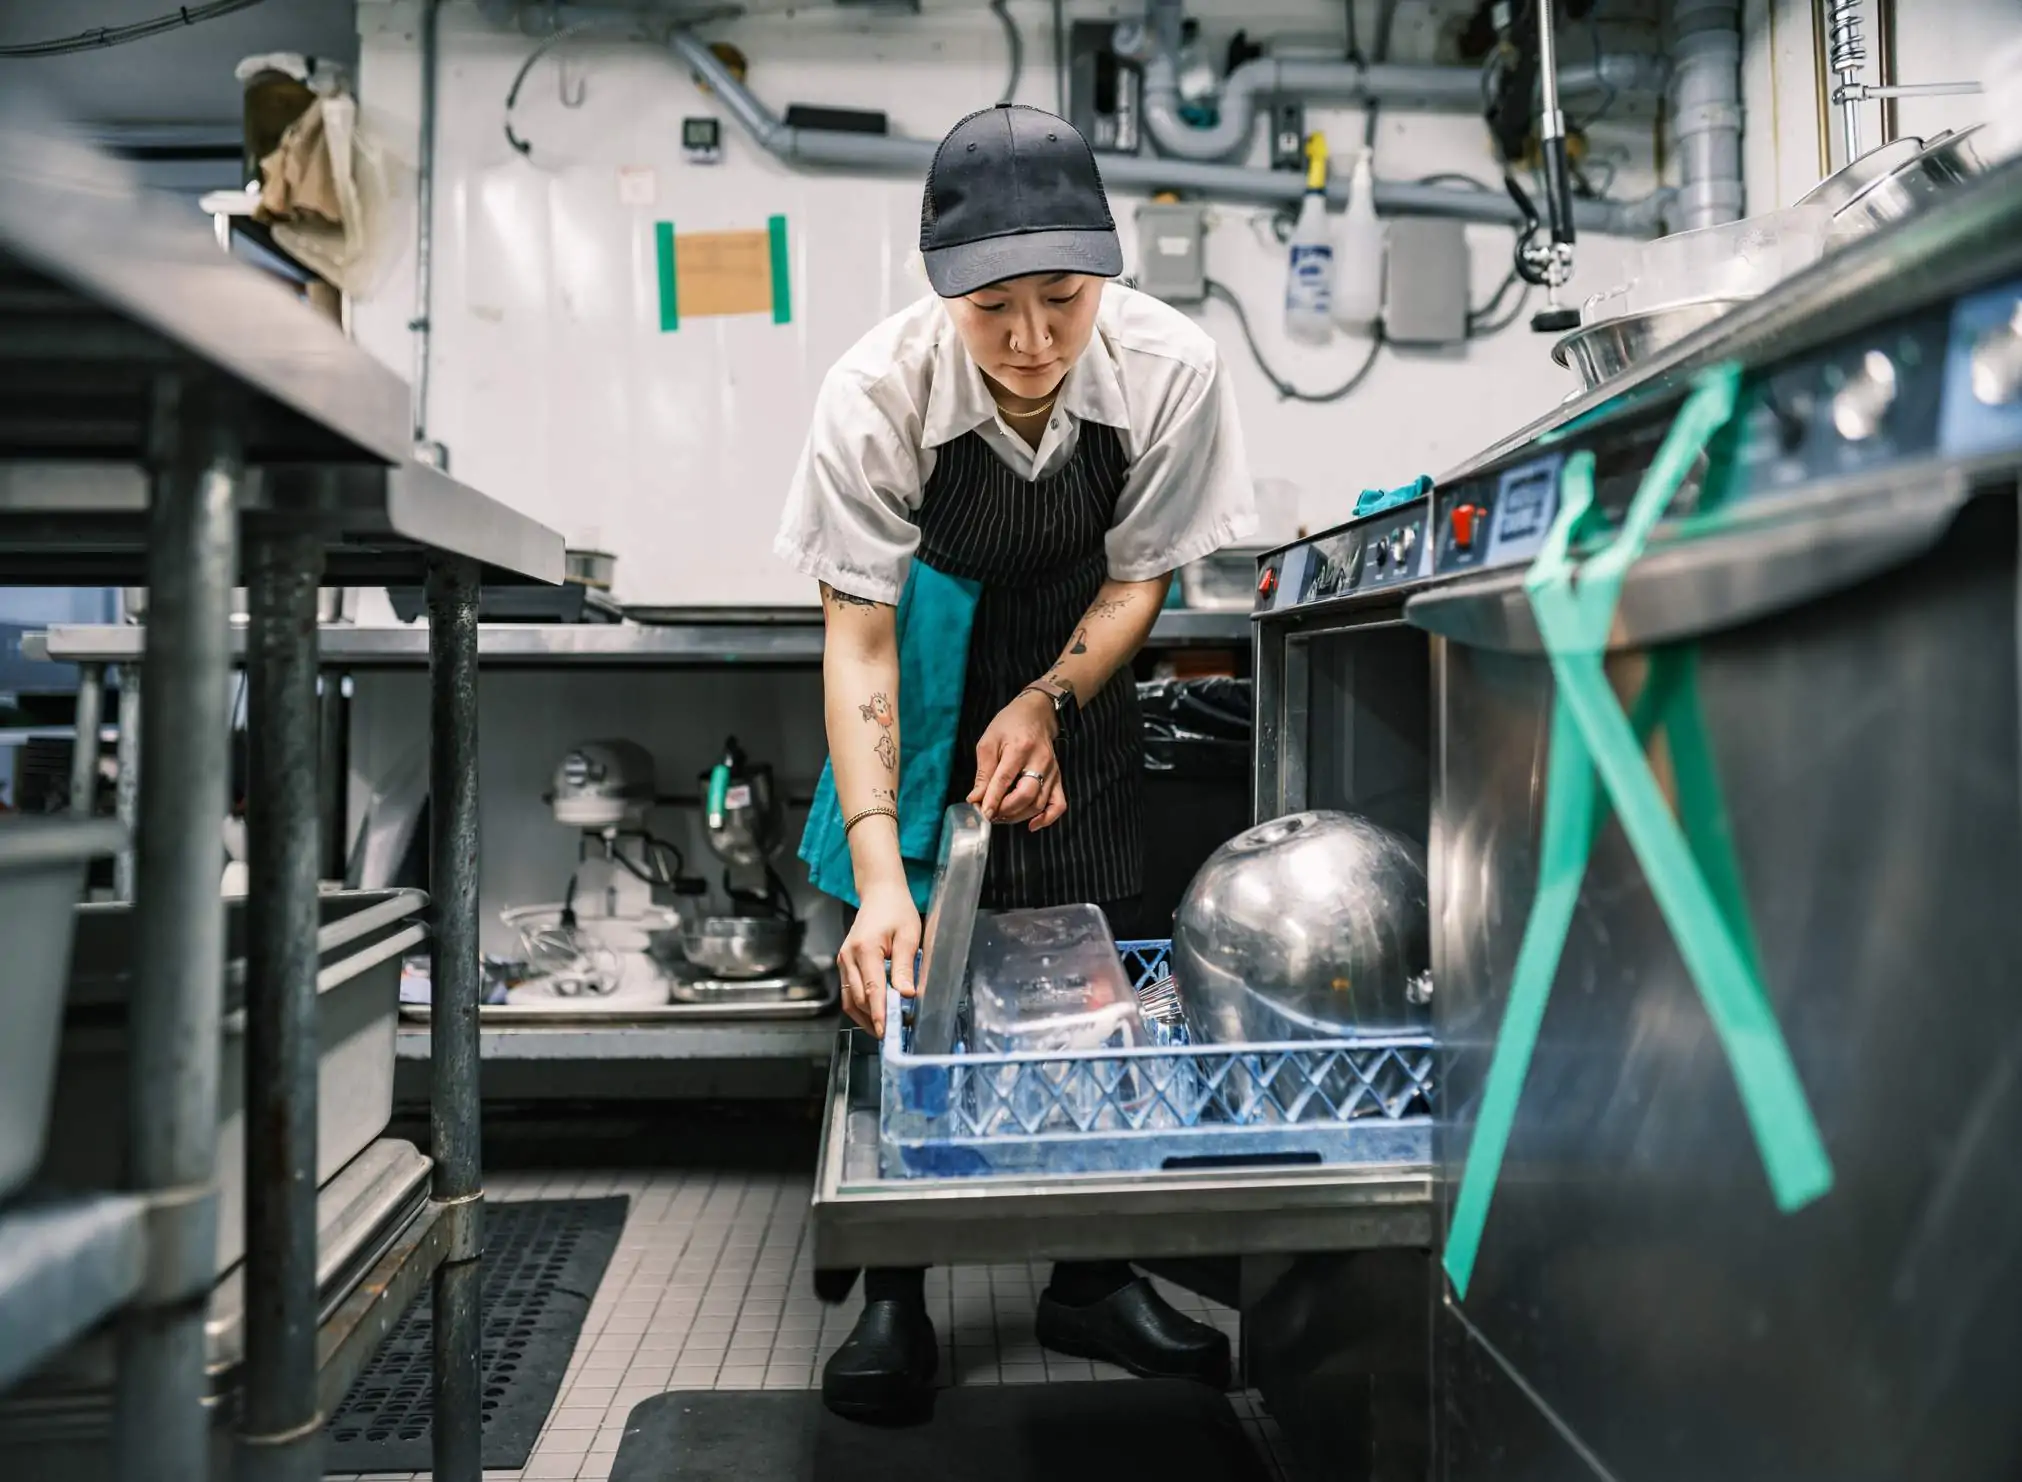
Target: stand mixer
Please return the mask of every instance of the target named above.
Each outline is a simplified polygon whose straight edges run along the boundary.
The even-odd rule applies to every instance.
[[[519,933],[529,966],[555,997],[660,996],[661,960],[674,953],[682,921],[679,911],[653,901],[656,887],[686,898],[707,888],[687,874],[680,849],[650,832],[646,821],[656,799],[654,764],[648,751],[625,739],[579,743],[558,764],[547,800],[557,822],[580,830],[578,858],[559,907],[533,906],[507,910],[502,919]]]
[[[671,991],[676,1002],[775,1001],[810,997],[822,991],[820,975],[799,956],[804,932],[786,885],[770,863],[784,843],[784,820],[770,765],[753,762],[730,736],[718,761],[703,777],[705,840],[723,865],[722,886],[731,911],[687,920],[683,940],[686,969],[676,973]]]

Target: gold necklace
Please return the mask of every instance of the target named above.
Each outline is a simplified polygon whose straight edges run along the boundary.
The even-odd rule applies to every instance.
[[[1057,390],[1042,406],[1026,411],[1012,411],[998,404],[998,410],[1004,417],[1014,419],[1030,419],[1045,415],[1052,410],[1059,394]]]

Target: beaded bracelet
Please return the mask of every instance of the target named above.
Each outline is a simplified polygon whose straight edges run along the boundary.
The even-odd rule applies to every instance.
[[[891,818],[896,824],[900,818],[895,808],[880,805],[864,809],[845,819],[844,832],[846,836],[862,820],[869,817],[882,815]]]

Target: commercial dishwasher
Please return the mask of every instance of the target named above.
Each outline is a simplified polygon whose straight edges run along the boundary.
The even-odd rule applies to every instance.
[[[1733,411],[1699,453],[1620,588],[1599,661],[1630,761],[1571,839],[1587,851],[1542,1009],[1521,960],[1541,911],[1540,870],[1568,771],[1554,764],[1571,663],[1531,552],[1440,541],[1433,581],[1406,601],[1404,623],[1430,640],[1434,1008],[1442,1059],[1433,1475],[1450,1482],[1517,1477],[1951,1482],[2021,1475],[2022,1190],[2012,1165],[2022,1133],[2022,913],[2022,729],[2018,729],[2017,479],[2022,445],[2022,164],[2011,164],[1918,217],[1850,248],[1440,482],[1433,528],[1547,528],[1592,487],[1593,508],[1572,535],[1581,584],[1597,571],[1690,398],[1732,387]],[[1685,858],[1759,989],[1744,1031],[1671,922],[1689,890]],[[1639,767],[1660,807],[1622,822]],[[1772,1116],[1765,1087],[1782,1065],[1794,1076]],[[1671,818],[1685,849],[1656,849]]]

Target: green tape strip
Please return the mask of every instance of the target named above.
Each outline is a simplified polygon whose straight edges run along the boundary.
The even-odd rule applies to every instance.
[[[773,322],[782,326],[791,321],[791,296],[786,219],[784,215],[772,215],[769,220],[772,302]]]
[[[1778,1207],[1788,1213],[1821,1196],[1832,1187],[1833,1171],[1762,982],[1744,891],[1696,693],[1696,655],[1688,646],[1658,653],[1632,722],[1617,703],[1603,668],[1603,652],[1626,575],[1699,454],[1731,418],[1740,379],[1738,367],[1709,372],[1677,418],[1641,484],[1617,538],[1586,564],[1576,584],[1570,549],[1593,506],[1593,455],[1577,453],[1562,472],[1562,509],[1525,580],[1556,680],[1539,882],[1463,1173],[1443,1262],[1459,1296],[1464,1298],[1592,844],[1611,800],[1724,1046]],[[1644,760],[1644,743],[1656,723],[1667,731],[1685,828],[1675,821]],[[1598,796],[1596,772],[1610,797]]]
[[[655,239],[658,285],[660,330],[667,333],[678,329],[679,322],[674,229],[672,222],[663,221],[655,223]]]

